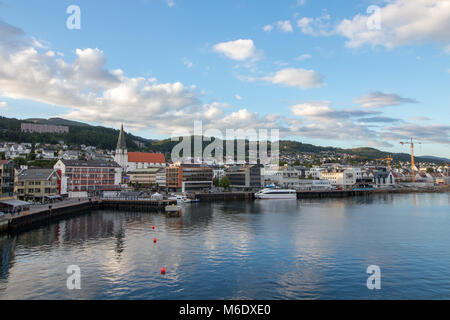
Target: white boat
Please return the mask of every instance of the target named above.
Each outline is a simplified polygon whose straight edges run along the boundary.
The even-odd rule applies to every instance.
[[[259,199],[297,199],[297,194],[296,190],[290,189],[267,188],[265,188],[256,193],[255,192],[255,197]]]
[[[189,198],[185,195],[172,195],[174,196],[167,198],[170,200],[176,200],[178,204],[185,203],[196,203],[201,201],[197,199],[191,199]]]

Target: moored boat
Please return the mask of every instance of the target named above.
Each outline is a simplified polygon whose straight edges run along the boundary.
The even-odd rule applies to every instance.
[[[255,197],[259,199],[297,199],[297,194],[296,190],[290,189],[265,188],[256,193],[255,192]]]

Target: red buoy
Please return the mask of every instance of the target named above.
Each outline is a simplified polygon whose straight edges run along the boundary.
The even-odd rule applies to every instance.
[[[156,243],[157,241],[156,237],[155,239],[154,237],[153,242]]]
[[[153,224],[152,229],[155,229],[155,226]]]
[[[161,269],[161,274],[165,274],[166,272],[166,270],[163,266]]]

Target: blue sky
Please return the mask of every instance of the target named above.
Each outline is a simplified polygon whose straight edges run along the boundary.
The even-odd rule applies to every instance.
[[[372,146],[392,152],[410,151],[398,143],[412,136],[423,142],[416,153],[449,157],[450,57],[450,0],[336,1],[242,1],[181,0],[91,1],[44,1],[0,0],[0,72],[0,109],[3,116],[22,118],[59,116],[118,128],[122,120],[130,132],[151,138],[164,138],[177,129],[193,130],[193,120],[202,120],[205,128],[230,129],[247,128],[280,128],[283,137],[313,144],[346,147]],[[81,30],[69,30],[66,26],[67,6],[77,4],[81,10]],[[380,28],[370,29],[365,21],[377,18],[366,11],[370,5],[378,5]]]

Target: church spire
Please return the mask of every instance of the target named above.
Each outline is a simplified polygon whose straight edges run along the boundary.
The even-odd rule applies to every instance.
[[[125,136],[123,129],[123,124],[122,122],[121,127],[118,140],[116,149],[118,150],[120,149],[124,150],[126,149],[126,145]]]

